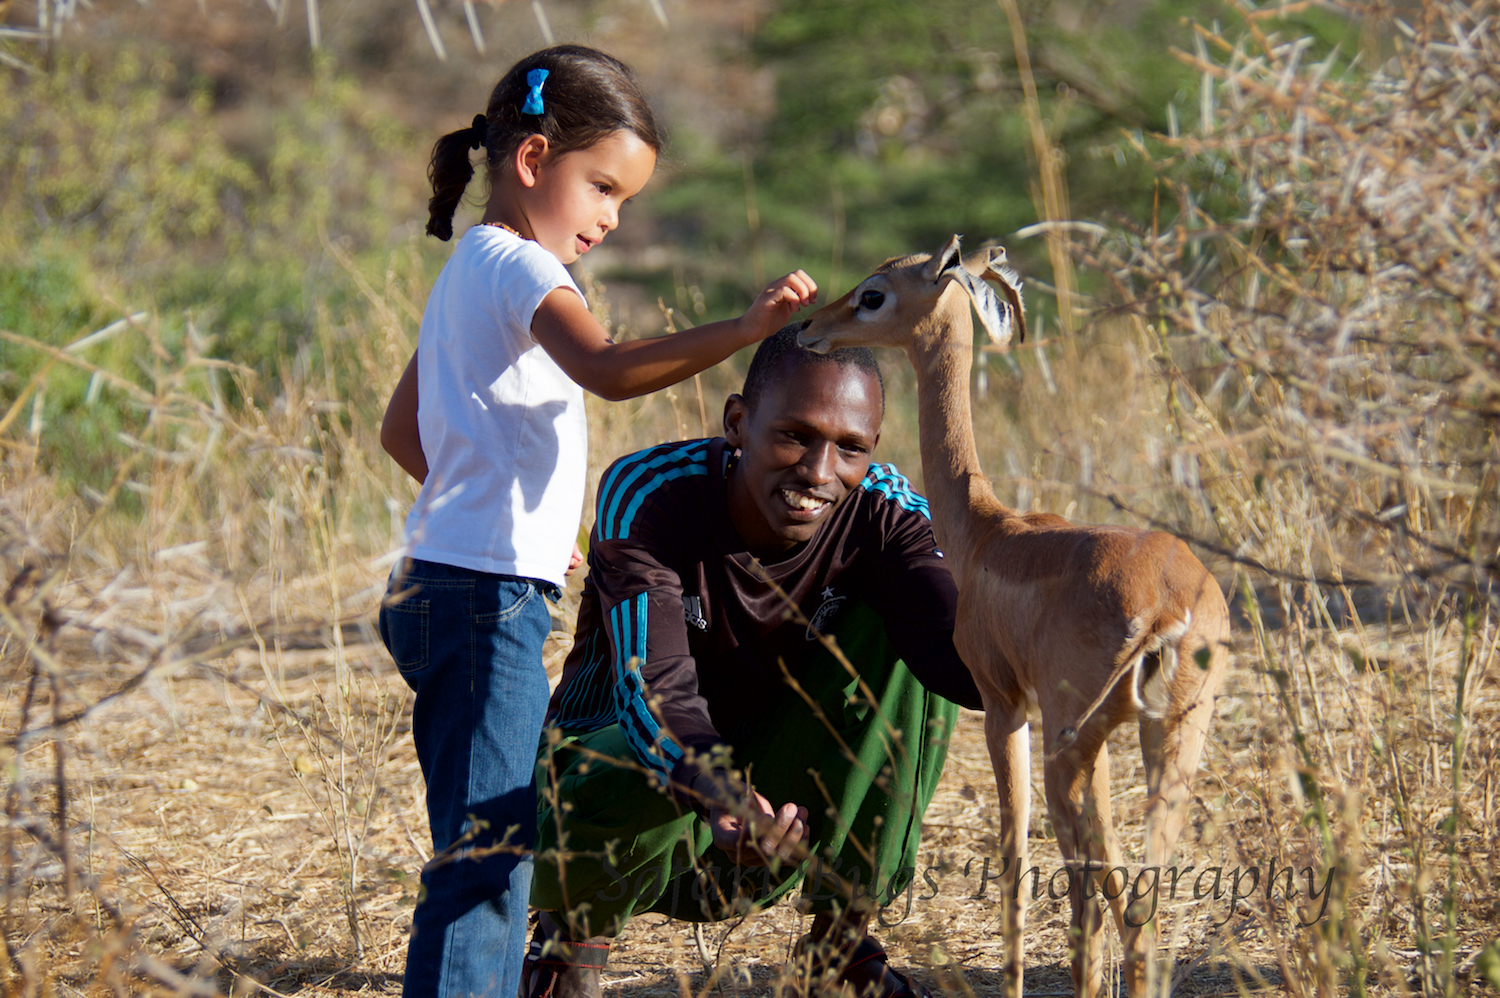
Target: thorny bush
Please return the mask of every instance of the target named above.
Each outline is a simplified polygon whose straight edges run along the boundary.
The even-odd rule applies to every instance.
[[[1211,510],[1229,554],[1281,577],[1338,586],[1369,585],[1389,598],[1498,600],[1500,372],[1500,37],[1495,0],[1427,0],[1402,20],[1384,9],[1349,8],[1373,27],[1365,51],[1352,61],[1336,50],[1315,62],[1309,38],[1283,40],[1263,32],[1256,13],[1240,42],[1199,28],[1196,54],[1175,53],[1203,73],[1197,131],[1163,139],[1172,155],[1159,164],[1180,209],[1172,224],[1107,239],[1084,257],[1111,278],[1125,309],[1155,335],[1174,385],[1172,402],[1186,433],[1220,434],[1226,446],[1207,456]],[[1305,518],[1312,530],[1277,529]]]

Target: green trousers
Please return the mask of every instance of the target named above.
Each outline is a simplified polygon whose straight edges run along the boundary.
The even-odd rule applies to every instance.
[[[581,936],[614,935],[638,912],[653,911],[689,921],[716,921],[774,901],[803,886],[802,899],[811,912],[840,909],[852,903],[886,905],[905,890],[915,874],[922,816],[935,791],[957,715],[957,705],[927,692],[894,653],[878,615],[858,603],[842,612],[832,634],[857,675],[821,646],[802,667],[774,705],[722,732],[732,746],[733,762],[775,809],[790,801],[808,808],[810,837],[808,857],[772,867],[737,867],[712,844],[707,822],[650,782],[615,724],[589,732],[545,731],[538,762],[539,830],[531,900],[533,907],[551,912]]]

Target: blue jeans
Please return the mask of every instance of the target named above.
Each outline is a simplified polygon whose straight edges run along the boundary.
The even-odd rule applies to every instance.
[[[548,583],[413,560],[394,570],[379,619],[382,638],[407,683],[417,692],[411,726],[425,785],[435,859],[421,873],[424,896],[415,910],[403,989],[404,998],[513,998],[517,993],[525,948],[536,812],[535,759],[549,692],[541,651],[550,626],[544,595],[556,593]],[[504,846],[476,860],[471,853]]]

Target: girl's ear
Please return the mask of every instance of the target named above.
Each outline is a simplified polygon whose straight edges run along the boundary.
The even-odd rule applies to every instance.
[[[540,168],[548,157],[549,147],[548,140],[542,135],[534,133],[525,138],[513,155],[513,164],[517,177],[522,185],[529,188],[537,184]]]

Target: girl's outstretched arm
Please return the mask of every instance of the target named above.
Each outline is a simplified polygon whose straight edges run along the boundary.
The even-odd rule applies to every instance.
[[[815,302],[818,288],[808,275],[799,270],[778,280],[761,293],[748,311],[737,319],[705,324],[671,335],[619,343],[613,342],[579,296],[567,288],[556,288],[545,297],[533,316],[532,334],[569,377],[590,392],[613,401],[636,397],[675,384],[721,361],[743,347],[756,343],[781,328],[800,307]]]
[[[418,419],[418,369],[415,351],[394,390],[383,419],[380,436],[381,445],[400,467],[420,483],[424,482],[428,472],[428,466],[421,443]]]

